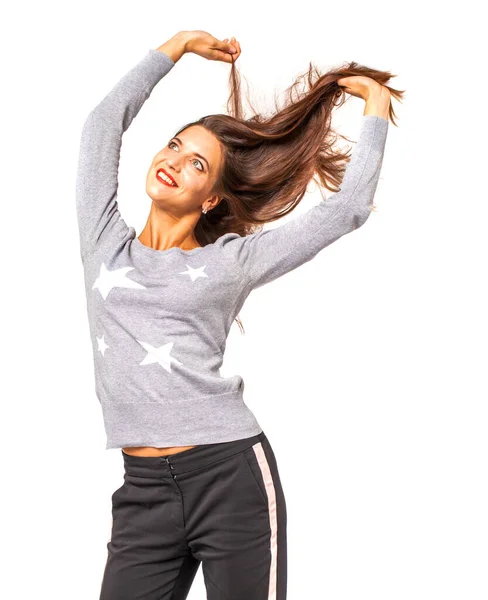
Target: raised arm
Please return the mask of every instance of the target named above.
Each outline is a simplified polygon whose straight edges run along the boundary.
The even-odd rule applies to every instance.
[[[359,138],[353,150],[338,192],[325,199],[302,215],[276,228],[260,231],[247,236],[230,236],[226,248],[231,251],[240,266],[250,290],[270,282],[310,260],[321,250],[344,235],[363,225],[370,215],[380,173],[389,123],[385,112],[372,113],[370,104],[364,112]],[[385,118],[377,115],[385,113]]]
[[[76,185],[76,204],[79,229],[81,254],[82,258],[97,247],[100,242],[111,235],[124,235],[128,228],[120,216],[117,203],[118,173],[122,137],[158,82],[170,71],[178,57],[168,50],[169,54],[162,51],[163,46],[157,50],[151,49],[142,60],[125,75],[108,94],[90,113],[84,124],[82,131]]]

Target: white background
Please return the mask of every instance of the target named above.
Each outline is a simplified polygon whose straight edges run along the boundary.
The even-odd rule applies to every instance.
[[[487,599],[488,595],[487,374],[486,211],[486,81],[481,42],[481,18],[472,2],[462,2],[455,12],[444,3],[320,2],[305,1],[287,6],[281,2],[85,2],[13,2],[2,10],[2,310],[2,499],[3,595],[13,600],[47,595],[52,600],[98,599],[111,525],[111,493],[123,483],[123,461],[120,451],[106,451],[101,409],[96,397],[75,208],[75,181],[81,129],[86,116],[132,66],[179,30],[204,29],[220,39],[235,35],[243,48],[238,64],[259,107],[273,100],[314,62],[323,71],[351,60],[396,74],[390,85],[406,92],[403,104],[393,100],[398,128],[390,122],[383,166],[375,200],[378,209],[362,228],[330,245],[309,263],[251,294],[240,314],[246,333],[232,325],[222,375],[242,374],[246,383],[245,399],[267,435],[277,459],[288,508],[288,599],[381,600]],[[171,72],[171,84],[160,82],[124,137],[119,175],[119,207],[126,221],[141,232],[150,208],[144,180],[153,156],[180,125],[206,114],[225,111],[230,65],[185,54]],[[333,117],[339,130],[356,141],[365,102],[351,96]],[[206,598],[201,567],[189,595],[190,600]],[[318,193],[309,193],[296,211],[296,216],[320,200]]]

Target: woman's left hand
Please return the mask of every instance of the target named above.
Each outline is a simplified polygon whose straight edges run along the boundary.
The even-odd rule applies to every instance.
[[[383,86],[372,78],[365,76],[350,76],[348,77],[344,77],[337,80],[338,85],[344,88],[346,92],[356,97],[362,98],[367,101],[372,92],[378,91],[379,92]]]

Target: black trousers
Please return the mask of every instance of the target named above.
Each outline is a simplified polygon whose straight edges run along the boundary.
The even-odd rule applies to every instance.
[[[202,445],[171,455],[159,457],[136,457],[122,452],[124,461],[124,484],[112,494],[113,525],[101,590],[100,600],[182,600],[186,598],[201,562],[208,600],[285,600],[287,580],[286,506],[275,457],[267,437],[263,432],[253,437],[229,442]]]

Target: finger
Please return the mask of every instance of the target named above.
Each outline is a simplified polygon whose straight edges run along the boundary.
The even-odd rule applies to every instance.
[[[229,53],[237,54],[238,49],[237,48],[235,44],[233,43],[235,38],[231,38],[229,42],[228,39],[225,40],[219,44],[218,48],[223,51]]]
[[[232,63],[232,56],[229,52],[220,50],[215,48],[210,50],[210,59],[213,60],[223,61],[225,62]]]
[[[240,55],[241,51],[240,49],[240,45],[235,38],[236,37],[232,37],[231,39],[230,37],[229,45],[234,47],[236,50],[236,52],[228,54],[229,57],[231,57],[231,61],[226,61],[231,63],[236,61]]]

